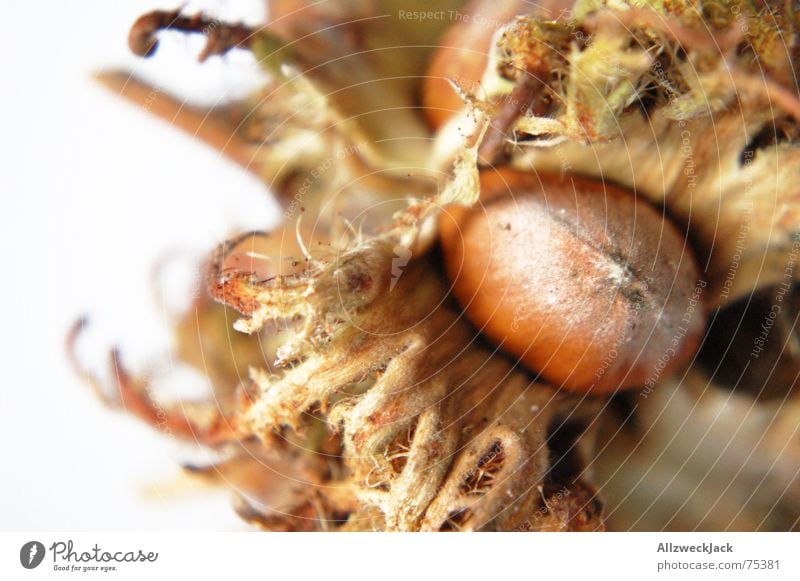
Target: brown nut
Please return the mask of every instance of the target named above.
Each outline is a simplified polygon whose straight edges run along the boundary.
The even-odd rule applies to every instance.
[[[650,384],[686,362],[696,352],[705,324],[699,298],[706,283],[698,280],[698,271],[684,236],[655,209],[629,192],[587,179],[505,171],[485,171],[481,177],[481,204],[473,208],[448,207],[439,220],[445,266],[455,295],[471,321],[484,334],[554,385],[595,394]]]
[[[472,0],[455,14],[453,23],[441,39],[438,47],[432,57],[422,89],[422,100],[427,123],[432,130],[437,130],[465,106],[462,99],[450,84],[452,82],[468,93],[476,93],[481,97],[485,96],[480,88],[480,81],[485,71],[492,47],[492,38],[498,28],[518,15],[528,12],[531,7],[521,0],[508,0],[502,3],[491,0]]]

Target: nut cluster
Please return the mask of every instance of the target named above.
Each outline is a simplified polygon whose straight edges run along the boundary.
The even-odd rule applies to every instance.
[[[204,34],[208,42],[200,60],[237,48],[253,52],[268,76],[264,87],[248,99],[210,110],[173,100],[163,91],[152,108],[152,89],[124,73],[104,73],[101,82],[187,130],[258,176],[284,206],[285,225],[272,232],[238,233],[217,249],[204,268],[208,290],[174,326],[179,360],[207,374],[214,391],[203,402],[161,402],[147,381],[126,369],[117,351],[110,358],[117,389],[107,390],[83,369],[108,405],[127,409],[167,433],[217,451],[217,463],[186,467],[191,474],[231,486],[237,511],[249,522],[269,530],[599,530],[606,528],[792,528],[800,512],[794,403],[773,413],[761,401],[790,401],[800,368],[797,330],[800,232],[800,101],[791,83],[796,77],[797,21],[788,4],[725,0],[656,2],[577,0],[570,10],[547,12],[520,1],[409,0],[400,15],[391,1],[270,3],[268,24],[258,28],[159,10],[135,23],[129,41],[136,54],[153,56],[162,29]],[[756,330],[778,296],[787,297],[765,337]],[[757,337],[761,362],[750,367],[743,337]],[[724,446],[690,439],[712,428]],[[735,495],[728,503],[705,502],[716,492]],[[759,376],[769,367],[779,370],[765,385]]]

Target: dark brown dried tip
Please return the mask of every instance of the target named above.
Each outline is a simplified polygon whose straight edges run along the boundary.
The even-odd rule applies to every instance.
[[[65,338],[65,349],[68,362],[76,376],[82,378],[89,386],[100,401],[111,407],[111,400],[97,377],[85,367],[77,353],[77,344],[80,337],[89,324],[89,318],[84,315],[75,321],[70,328]]]
[[[123,409],[162,431],[165,435],[171,435],[212,447],[242,441],[250,436],[240,432],[235,418],[224,415],[215,403],[197,416],[204,418],[201,422],[194,418],[190,406],[164,405],[155,400],[152,396],[150,386],[141,379],[132,376],[122,364],[118,350],[114,349],[109,353],[110,375],[114,379],[113,386],[105,386],[98,376],[84,366],[77,354],[76,349],[78,339],[88,325],[88,318],[82,317],[71,326],[65,341],[67,358],[76,375],[86,381],[100,401],[110,409]],[[242,394],[240,405],[245,408],[249,405],[246,395]]]
[[[149,57],[154,54],[158,46],[157,32],[166,29],[206,35],[206,45],[197,59],[202,62],[212,55],[223,55],[233,48],[249,49],[254,30],[241,24],[227,24],[215,19],[209,19],[200,14],[192,16],[184,16],[178,11],[161,11],[157,10],[141,16],[133,25],[129,34],[129,47],[134,54],[143,57]]]
[[[256,298],[253,292],[251,282],[256,279],[254,273],[244,270],[235,269],[225,270],[224,265],[226,260],[240,243],[250,237],[265,233],[257,231],[248,231],[238,236],[224,241],[213,254],[210,264],[207,281],[207,289],[210,296],[215,300],[223,304],[228,304],[243,314],[248,315],[256,309]]]

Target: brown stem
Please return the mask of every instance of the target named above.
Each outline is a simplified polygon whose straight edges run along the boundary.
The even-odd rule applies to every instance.
[[[533,115],[543,115],[542,103],[536,103],[537,97],[541,95],[545,85],[540,76],[531,72],[523,72],[511,93],[502,99],[498,106],[497,112],[493,115],[483,140],[479,148],[479,162],[483,165],[497,165],[503,163],[508,154],[506,144],[509,138],[509,134],[516,121],[533,106]]]
[[[198,58],[201,63],[213,55],[223,55],[233,48],[240,48],[249,49],[255,30],[241,24],[228,24],[215,19],[209,19],[200,14],[192,16],[184,16],[178,11],[161,11],[157,10],[146,14],[137,19],[129,32],[129,45],[132,52],[141,57],[148,57],[154,54],[158,46],[157,32],[161,30],[178,30],[189,33],[203,34],[207,39],[206,45]]]
[[[207,144],[226,157],[257,176],[261,175],[257,154],[257,146],[246,141],[238,130],[244,117],[233,114],[225,115],[225,109],[214,110],[196,107],[174,98],[158,87],[150,85],[125,71],[108,71],[96,74],[95,78],[98,82],[118,95],[195,138]]]

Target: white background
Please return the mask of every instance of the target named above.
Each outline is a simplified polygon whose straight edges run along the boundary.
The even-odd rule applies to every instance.
[[[66,364],[63,342],[71,323],[83,313],[93,321],[80,348],[82,356],[98,371],[105,365],[109,347],[120,345],[125,361],[136,367],[155,361],[168,370],[169,337],[163,316],[166,306],[151,286],[150,275],[154,263],[168,250],[200,256],[238,228],[271,227],[277,218],[277,206],[259,182],[208,148],[107,93],[91,80],[95,70],[122,67],[150,80],[164,90],[200,97],[209,105],[239,95],[259,82],[259,71],[249,55],[241,53],[196,64],[201,41],[174,34],[164,35],[160,53],[152,60],[140,60],[128,53],[126,33],[137,16],[156,7],[175,8],[179,2],[83,0],[67,2],[4,2],[0,51],[4,80],[0,94],[0,232],[2,259],[0,347],[0,437],[2,456],[0,499],[0,530],[244,529],[224,492],[209,492],[182,480],[177,462],[194,452],[169,441],[130,418],[104,410]],[[207,4],[219,18],[257,23],[263,18],[261,2],[216,2]],[[205,5],[190,1],[185,9],[192,14]]]

